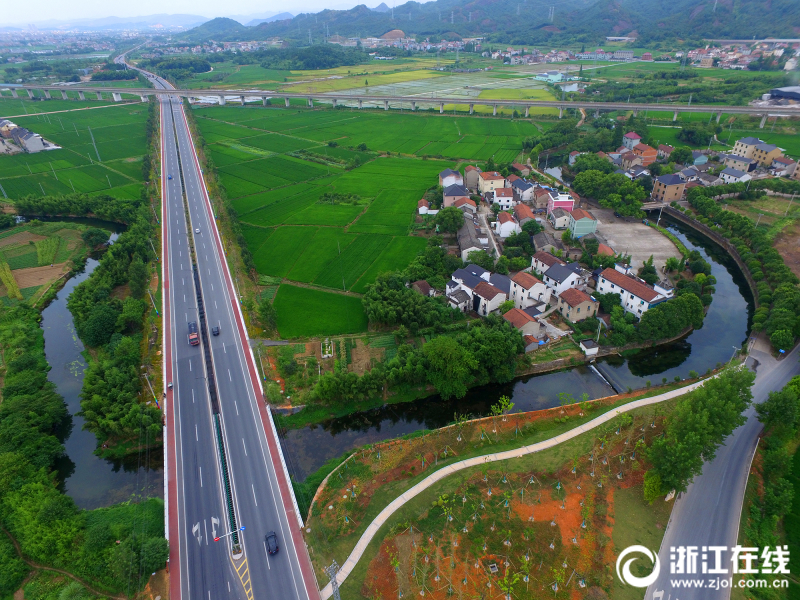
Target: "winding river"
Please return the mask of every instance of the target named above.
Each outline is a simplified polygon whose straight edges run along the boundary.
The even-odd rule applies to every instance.
[[[359,446],[404,435],[420,429],[434,429],[452,422],[454,414],[485,415],[502,394],[510,396],[517,410],[528,411],[558,406],[558,392],[567,392],[578,400],[585,392],[591,399],[612,395],[618,390],[643,388],[649,379],[654,386],[663,379],[687,378],[691,370],[701,373],[729,360],[747,338],[753,309],[750,290],[734,262],[721,248],[682,226],[669,222],[665,225],[691,250],[698,250],[710,264],[717,281],[715,294],[702,328],[675,342],[643,351],[627,359],[617,356],[602,358],[596,365],[518,379],[506,385],[484,386],[470,390],[465,398],[445,400],[436,395],[407,403],[390,405],[283,432],[282,443],[291,475],[298,481],[302,481],[329,460]]]
[[[67,281],[56,297],[43,311],[41,324],[44,333],[46,358],[51,368],[47,378],[56,385],[56,391],[64,397],[70,416],[62,428],[62,439],[67,453],[58,463],[57,469],[61,486],[80,508],[92,509],[142,497],[163,496],[162,450],[117,461],[103,459],[94,454],[98,441],[93,433],[83,428],[84,420],[77,414],[80,409],[80,396],[86,364],[83,346],[75,331],[72,315],[67,308],[67,299],[77,285],[88,278],[100,262],[90,257],[82,271]],[[103,222],[90,223],[107,228],[110,224]],[[115,232],[111,237],[112,242],[118,236]]]

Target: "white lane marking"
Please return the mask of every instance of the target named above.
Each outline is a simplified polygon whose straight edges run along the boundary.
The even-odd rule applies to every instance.
[[[211,284],[211,289],[213,292],[214,287],[213,289],[213,284]]]
[[[207,526],[207,522],[204,518],[204,525],[205,533],[206,545],[208,545],[208,539]],[[210,595],[210,592],[209,593]]]
[[[238,407],[238,403],[235,401],[234,400],[236,411],[237,417],[239,414]]]
[[[254,484],[251,484],[251,488],[253,492],[255,504],[257,508],[258,505],[257,502],[257,498],[254,489]]]
[[[196,431],[196,441],[199,441],[198,432],[198,428],[197,423],[195,427]]]
[[[192,370],[192,364],[190,359],[189,361],[190,373]]]
[[[193,403],[195,402],[194,391],[192,388],[192,399]]]
[[[271,570],[271,567],[269,561],[269,554],[266,545],[266,540],[262,543],[264,543],[265,552],[267,557],[267,561],[268,569]]]
[[[184,304],[186,301],[186,296],[185,294],[183,295],[184,299]]]
[[[201,487],[203,487],[202,472],[202,467],[199,467],[199,472]]]
[[[244,438],[242,438],[242,441],[245,454],[247,456],[246,446],[245,443]]]
[[[214,301],[215,305],[215,309],[219,308],[217,307],[217,303],[216,300]]]
[[[228,369],[229,379],[231,382],[232,380],[230,369]]]
[[[230,587],[230,581],[228,581],[228,586],[229,594],[231,590]]]
[[[224,353],[227,353],[225,345],[223,343],[223,349]]]

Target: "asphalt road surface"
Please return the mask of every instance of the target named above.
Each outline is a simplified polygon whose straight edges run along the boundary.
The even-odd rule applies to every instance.
[[[221,598],[260,599],[309,599],[318,597],[309,562],[283,474],[278,475],[277,439],[267,437],[265,412],[252,363],[248,364],[247,345],[221,244],[217,234],[186,119],[179,98],[161,98],[164,260],[164,291],[166,296],[165,343],[167,380],[174,384],[167,398],[168,407],[169,507],[171,558],[172,589],[184,599],[200,600]],[[202,347],[188,344],[188,322],[195,321],[200,325],[189,243],[194,244],[208,327],[219,326],[221,334],[209,337],[238,526],[246,527],[240,536],[244,556],[237,559],[231,555],[230,535],[215,543],[214,538],[230,533],[224,499],[224,489]],[[276,555],[267,555],[264,538],[268,531],[276,531],[280,548]],[[155,87],[169,87],[165,81],[155,78]]]
[[[660,576],[646,591],[645,600],[727,600],[731,594],[731,588],[680,588],[672,584],[670,580],[685,579],[698,579],[706,582],[715,581],[717,577],[731,578],[730,552],[722,552],[723,567],[728,569],[728,575],[702,575],[700,556],[697,561],[698,575],[670,575],[670,547],[695,546],[702,555],[702,546],[721,546],[732,548],[736,545],[746,484],[751,462],[762,426],[755,416],[755,410],[752,406],[745,413],[749,420],[727,438],[724,445],[718,449],[714,460],[705,464],[702,473],[676,502],[659,552]],[[759,361],[756,371],[756,379],[752,390],[754,404],[765,400],[771,391],[780,390],[793,377],[800,374],[799,346],[781,361],[777,361],[766,352],[755,350],[750,353],[751,358]],[[707,567],[714,568],[713,553],[708,553]],[[748,358],[748,365],[753,365],[752,360]],[[735,582],[742,577],[733,576]]]

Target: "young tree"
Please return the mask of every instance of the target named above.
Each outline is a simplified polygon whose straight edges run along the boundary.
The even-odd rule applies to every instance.
[[[135,298],[141,298],[145,292],[148,282],[148,271],[146,266],[140,257],[137,255],[131,262],[128,270],[129,282],[129,286],[131,291],[131,295]]]
[[[498,309],[500,313],[500,314],[504,314],[511,310],[511,309],[515,308],[515,304],[513,300],[507,300],[500,304],[500,305]]]

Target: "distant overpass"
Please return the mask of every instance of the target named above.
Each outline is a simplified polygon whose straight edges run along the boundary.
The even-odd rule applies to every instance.
[[[597,115],[602,111],[632,111],[634,115],[649,110],[673,112],[673,121],[677,121],[678,113],[715,113],[718,123],[723,113],[762,116],[761,127],[765,125],[768,116],[783,117],[800,116],[800,107],[774,107],[728,106],[693,104],[649,104],[645,103],[541,100],[501,100],[455,97],[354,94],[325,94],[291,93],[267,90],[217,89],[209,90],[179,89],[169,90],[150,88],[142,88],[70,86],[47,86],[27,84],[9,88],[15,99],[22,93],[34,98],[36,90],[48,99],[54,94],[60,94],[63,99],[69,99],[68,92],[76,93],[80,99],[85,99],[86,94],[94,94],[101,100],[103,94],[110,95],[116,101],[122,101],[122,95],[137,95],[144,101],[150,96],[178,96],[191,99],[217,97],[221,105],[233,100],[243,104],[246,99],[260,98],[265,106],[268,100],[283,100],[288,108],[291,99],[301,99],[312,107],[315,101],[329,103],[335,107],[344,102],[361,109],[365,104],[388,109],[402,104],[409,105],[412,111],[425,107],[439,108],[439,112],[443,114],[445,105],[468,106],[471,115],[476,105],[492,107],[495,115],[500,107],[523,109],[526,118],[531,108],[548,107],[559,109],[559,119],[565,110],[571,108],[592,111]]]

